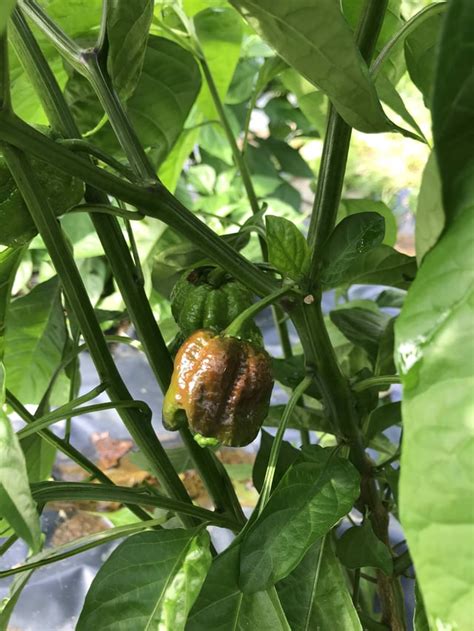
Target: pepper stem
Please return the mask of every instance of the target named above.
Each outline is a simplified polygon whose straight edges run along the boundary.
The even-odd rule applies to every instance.
[[[225,279],[228,274],[225,270],[219,267],[215,267],[207,276],[207,282],[216,288],[219,288],[223,283]]]
[[[223,332],[224,336],[238,337],[240,331],[247,321],[248,320],[254,317],[261,311],[268,306],[274,303],[284,295],[289,293],[294,290],[295,286],[292,284],[281,287],[255,303],[246,309],[233,320]]]

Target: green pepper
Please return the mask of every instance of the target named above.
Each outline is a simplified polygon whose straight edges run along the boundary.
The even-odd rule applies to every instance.
[[[255,439],[268,412],[273,383],[270,357],[264,349],[250,342],[233,337],[218,335],[210,330],[197,330],[185,341],[176,355],[171,383],[164,400],[163,411],[163,422],[166,429],[174,430],[188,424],[191,430],[206,438],[214,438],[224,445],[236,447],[247,445]]]
[[[172,312],[184,338],[189,336],[198,329],[211,329],[217,332],[224,330],[239,314],[250,306],[253,302],[251,292],[243,285],[218,268],[202,267],[186,273],[180,278],[173,289],[171,296],[171,306]],[[262,339],[260,331],[253,321],[249,321],[242,328],[240,337],[261,343]]]
[[[38,233],[33,220],[1,153],[0,155],[0,244],[8,246],[19,246],[27,243]],[[78,178],[65,174],[52,165],[36,158],[30,158],[32,168],[39,181],[52,208],[57,217],[81,201],[84,189],[83,183]],[[59,136],[47,128],[38,126],[39,130],[54,139]]]

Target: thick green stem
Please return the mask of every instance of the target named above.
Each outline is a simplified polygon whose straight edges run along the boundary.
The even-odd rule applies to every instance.
[[[77,176],[91,185],[139,208],[146,208],[149,215],[159,219],[185,236],[218,264],[260,296],[266,295],[278,287],[276,281],[238,253],[187,209],[161,184],[142,186],[122,180],[110,173],[91,164],[87,159],[74,154],[9,113],[0,112],[0,139],[54,165],[63,172]]]
[[[153,371],[163,392],[168,388],[173,367],[169,353],[146,296],[141,280],[137,275],[119,225],[115,218],[94,214],[92,218],[127,307]],[[74,120],[54,77],[25,21],[19,12],[15,10],[15,45],[19,47],[19,57],[23,60],[52,123],[56,127],[66,136],[75,137],[80,135]],[[239,502],[226,471],[209,451],[201,449],[195,442],[188,429],[183,429],[180,433],[192,456],[211,496],[214,500],[217,510],[231,509],[238,520],[243,523],[245,519]],[[106,195],[88,187],[86,197],[90,202],[103,203],[108,201]],[[114,100],[114,109],[120,109],[120,102]],[[149,168],[143,163],[144,158],[139,155],[144,170]],[[131,135],[131,129],[127,128],[127,134]],[[132,157],[138,150],[129,153]]]
[[[321,308],[321,294],[313,289],[316,299],[313,304],[303,306],[295,311],[294,320],[301,338],[308,364],[313,364],[325,404],[330,414],[336,435],[349,443],[351,459],[361,474],[361,499],[369,508],[374,531],[381,540],[388,544],[388,515],[379,495],[378,489],[372,475],[372,466],[366,454],[354,398],[348,383],[340,369],[325,326]],[[333,230],[340,201],[350,141],[351,129],[331,106],[326,134],[318,182],[308,238],[312,251],[310,281],[317,281],[319,272],[321,247]],[[387,6],[387,0],[367,0],[358,28],[356,38],[364,60],[369,63],[374,51]],[[381,573],[377,576],[384,620],[393,631],[400,631],[405,628],[403,610],[400,604],[400,586],[396,580]]]
[[[326,132],[318,177],[318,182],[308,234],[308,239],[312,252],[310,271],[310,278],[314,281],[317,277],[319,272],[321,248],[331,233],[335,224],[342,191],[352,129],[336,111],[334,107],[330,105],[328,115],[328,123]],[[369,0],[366,4],[357,28],[356,40],[364,60],[369,63],[372,57],[389,0]]]
[[[371,464],[366,455],[362,433],[353,395],[339,367],[328,336],[321,310],[320,295],[312,305],[305,305],[297,311],[295,322],[301,337],[308,363],[314,363],[318,382],[333,423],[335,433],[349,443],[351,460],[361,472],[361,499],[369,507],[374,531],[381,540],[388,544],[388,513],[381,501],[377,487],[371,472]],[[342,190],[350,140],[351,130],[333,109],[329,113],[328,129],[324,144],[318,184],[308,238],[312,251],[310,276],[313,281],[318,277],[320,262],[320,249],[334,228]],[[387,0],[367,0],[357,32],[357,40],[363,57],[368,64],[372,56],[387,6]],[[398,582],[380,572],[377,576],[383,613],[383,619],[393,631],[404,630],[403,609],[400,604],[400,586]]]
[[[132,401],[131,396],[120,375],[110,354],[104,337],[96,318],[72,254],[46,197],[42,191],[29,161],[21,151],[6,144],[3,150],[6,161],[32,217],[43,239],[62,284],[65,294],[77,320],[94,362],[101,381],[107,383],[107,392],[112,402]],[[154,473],[169,494],[182,501],[191,501],[180,479],[174,470],[150,423],[141,411],[130,408],[121,408],[119,413],[129,432],[152,466]]]

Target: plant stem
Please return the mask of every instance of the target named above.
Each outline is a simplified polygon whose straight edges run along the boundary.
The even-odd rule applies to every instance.
[[[103,484],[114,485],[114,482],[93,463],[80,452],[71,445],[48,430],[42,430],[39,434],[46,442],[58,449],[75,462],[85,471]],[[6,402],[20,417],[24,421],[29,424],[35,423],[36,419],[14,396],[7,388],[6,393]],[[151,519],[149,515],[143,509],[133,506],[127,507],[141,519]]]
[[[282,442],[285,431],[294,409],[302,395],[313,380],[313,376],[307,376],[302,380],[294,390],[284,410],[277,432],[273,441],[266,470],[265,476],[260,496],[258,514],[260,515],[269,499],[272,488],[273,482]]]
[[[372,466],[366,454],[354,398],[348,383],[340,369],[325,326],[321,308],[321,294],[318,290],[313,292],[316,299],[313,304],[300,306],[294,311],[293,318],[303,345],[307,362],[315,371],[317,380],[332,421],[336,435],[342,436],[349,443],[351,459],[361,474],[361,499],[370,509],[372,525],[376,534],[384,543],[388,544],[388,513],[380,498],[376,484],[372,476]],[[312,252],[310,282],[318,279],[321,247],[334,228],[343,184],[351,133],[350,128],[331,106],[329,116],[317,188],[308,237]],[[387,0],[367,0],[358,26],[356,39],[365,62],[370,62],[387,7]],[[387,577],[380,571],[377,576],[383,613],[383,621],[394,631],[400,631],[405,628],[399,583],[391,577]]]
[[[264,298],[253,304],[237,316],[227,327],[224,331],[223,334],[227,336],[238,336],[242,327],[243,327],[248,320],[256,316],[259,312],[285,295],[291,292],[294,288],[290,285],[286,285],[281,287]]]
[[[62,284],[64,292],[77,320],[94,362],[101,381],[107,383],[107,392],[112,402],[121,402],[133,400],[112,359],[72,254],[54,214],[37,180],[28,158],[18,149],[5,144],[3,152],[5,159],[33,219],[43,239]],[[180,479],[174,470],[149,421],[143,415],[141,411],[130,408],[121,408],[119,414],[131,435],[148,460],[160,482],[169,494],[182,501],[191,501]],[[187,524],[193,524],[192,520],[187,519]]]
[[[382,388],[386,389],[386,387],[391,385],[400,383],[400,377],[396,375],[391,376],[381,376],[371,377],[360,381],[352,385],[352,390],[355,392],[359,392],[375,387]]]
[[[342,191],[352,129],[336,111],[331,103],[328,112],[328,123],[323,148],[317,186],[308,234],[308,241],[312,251],[312,256],[310,268],[310,278],[313,282],[317,277],[319,272],[321,248],[331,233],[335,224]],[[364,60],[369,63],[374,51],[387,6],[388,0],[368,0],[366,4],[357,28],[356,40]]]
[[[148,407],[143,401],[133,400],[134,401],[107,403],[101,403],[82,407],[71,410],[61,411],[55,412],[39,418],[33,423],[17,432],[18,438],[22,439],[50,426],[51,425],[67,418],[71,418],[85,414],[89,414],[102,411],[125,408],[137,408],[143,411],[143,407],[147,407],[151,417],[151,412]]]
[[[153,506],[166,509],[171,511],[226,528],[236,529],[237,525],[234,519],[227,514],[220,514],[192,504],[167,497],[158,493],[149,493],[127,487],[119,486],[108,487],[89,483],[73,482],[39,482],[31,485],[32,495],[37,502],[44,503],[55,501],[100,501],[117,502],[129,505],[137,504],[145,506]]]
[[[130,167],[124,164],[93,144],[84,140],[75,138],[66,138],[58,141],[70,150],[85,153],[97,159],[106,164],[131,181],[135,181],[136,177]]]
[[[9,113],[0,112],[0,139],[49,163],[66,173],[77,176],[91,185],[139,208],[147,208],[147,214],[162,221],[187,238],[218,264],[260,296],[266,295],[277,288],[278,284],[270,275],[265,273],[237,252],[185,207],[161,184],[142,186],[122,180],[110,173],[91,164],[87,159],[74,154]]]
[[[144,291],[142,282],[138,277],[120,228],[116,219],[112,217],[93,215],[92,219],[101,241],[129,312],[158,383],[163,392],[168,388],[173,368],[171,358]],[[19,55],[30,74],[50,120],[66,136],[75,137],[80,135],[78,129],[56,81],[44,57],[21,14],[16,9],[14,17],[16,36],[15,41],[19,48]],[[245,523],[245,517],[227,472],[209,450],[203,450],[194,441],[188,429],[180,430],[182,441],[187,445],[208,490],[215,503],[216,509],[222,511],[229,508],[241,523]],[[94,203],[107,203],[108,199],[104,194],[88,187],[85,198]],[[114,101],[114,107],[120,106],[120,101]],[[128,128],[128,134],[134,131]]]
[[[312,281],[316,278],[319,271],[319,257],[322,246],[329,236],[335,224],[343,183],[352,130],[337,112],[331,103],[328,110],[328,121],[318,177],[318,181],[308,233],[308,242],[313,253],[311,262],[310,273]]]
[[[385,45],[371,65],[370,71],[373,81],[378,76],[385,62],[389,57],[392,51],[398,44],[403,42],[419,25],[431,16],[443,13],[447,8],[447,2],[438,2],[424,7],[403,24],[403,25],[391,38]]]
[[[250,173],[245,160],[237,145],[235,138],[227,117],[224,107],[208,65],[206,60],[203,55],[199,59],[207,84],[224,130],[236,165],[240,172],[246,193],[253,213],[256,214],[260,211],[260,207],[251,179]],[[263,241],[264,248],[262,248],[263,258],[266,259],[267,253],[265,241]]]
[[[116,206],[114,206],[107,204],[90,204],[81,204],[74,207],[67,211],[67,214],[80,213],[97,214],[95,213],[109,215],[133,221],[136,220],[140,221],[144,219],[145,215],[138,211],[129,211]]]

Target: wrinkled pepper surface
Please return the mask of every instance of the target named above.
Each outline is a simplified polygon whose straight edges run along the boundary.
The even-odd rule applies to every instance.
[[[246,287],[221,270],[210,267],[202,267],[186,273],[180,278],[173,289],[171,296],[171,307],[173,315],[181,331],[182,335],[186,338],[198,329],[211,329],[217,332],[224,330],[238,315],[252,304],[252,294]],[[241,337],[261,343],[261,334],[254,322],[248,321],[241,330]]]
[[[218,335],[210,330],[198,330],[185,341],[176,355],[172,380],[164,400],[163,411],[163,421],[166,428],[174,430],[188,423],[191,430],[207,438],[215,438],[225,445],[234,447],[247,445],[255,439],[268,412],[273,383],[270,358],[267,352],[258,345],[233,337]]]

